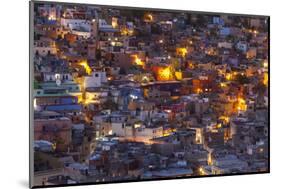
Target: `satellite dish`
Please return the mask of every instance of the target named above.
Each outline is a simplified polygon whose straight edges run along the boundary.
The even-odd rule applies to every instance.
[[[61,84],[61,80],[57,79],[56,82],[57,86],[60,86]]]

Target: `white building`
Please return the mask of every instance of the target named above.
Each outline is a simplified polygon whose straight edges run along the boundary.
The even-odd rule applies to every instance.
[[[57,49],[55,43],[56,42],[51,39],[45,38],[41,39],[39,41],[35,41],[34,44],[34,54],[36,54],[42,56],[47,56],[45,55],[51,54],[53,55],[57,53]]]
[[[136,123],[132,125],[127,125],[124,123],[112,123],[112,133],[117,135],[117,136],[126,138],[127,139],[131,139],[133,140],[146,142],[150,140],[151,139],[158,138],[163,136],[163,128],[162,126],[148,127],[139,123]]]
[[[72,33],[80,37],[81,38],[87,39],[90,38],[91,34],[90,32],[82,30],[72,30]]]
[[[232,43],[226,42],[219,42],[218,45],[219,48],[224,48],[228,49],[232,48]]]
[[[102,83],[106,83],[107,81],[106,72],[100,71],[94,71],[91,76],[85,76],[84,84],[85,88],[94,87],[100,87]]]
[[[72,30],[78,30],[78,32],[82,28],[86,31],[90,32],[91,30],[91,22],[90,20],[80,19],[73,19],[61,18],[61,25],[66,27]]]
[[[235,171],[242,172],[247,170],[248,166],[247,162],[245,161],[243,161],[237,158],[237,156],[233,155],[226,155],[226,156],[219,158],[213,160],[212,171],[213,174],[222,174],[233,173],[233,171]]]
[[[44,80],[45,82],[52,81],[60,80],[63,81],[73,81],[72,75],[69,73],[57,73],[45,72],[44,75]]]

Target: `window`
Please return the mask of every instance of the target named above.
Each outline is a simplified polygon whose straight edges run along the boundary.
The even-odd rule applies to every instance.
[[[95,77],[99,77],[99,74],[97,73],[96,72]]]

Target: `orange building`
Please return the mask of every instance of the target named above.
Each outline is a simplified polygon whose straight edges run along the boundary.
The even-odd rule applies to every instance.
[[[156,80],[161,81],[168,81],[175,80],[175,78],[171,68],[171,66],[153,66],[152,69],[154,73],[156,76]]]

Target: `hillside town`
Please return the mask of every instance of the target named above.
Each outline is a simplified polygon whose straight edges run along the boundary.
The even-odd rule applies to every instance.
[[[87,5],[41,3],[37,2],[34,8],[33,76],[33,107],[34,113],[32,122],[34,129],[34,184],[38,186],[47,185],[61,185],[87,183],[104,183],[122,181],[130,181],[215,175],[222,175],[269,172],[269,90],[268,17],[213,13],[198,13],[194,12],[129,8]]]

